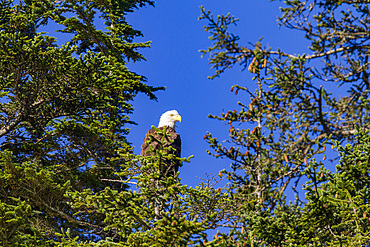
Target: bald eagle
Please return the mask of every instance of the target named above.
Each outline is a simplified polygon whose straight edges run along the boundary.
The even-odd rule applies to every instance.
[[[171,153],[180,158],[181,154],[181,142],[180,135],[176,133],[175,129],[175,125],[177,121],[181,122],[181,117],[176,110],[171,110],[166,112],[161,115],[158,127],[162,132],[165,127],[166,129],[166,133],[169,134],[169,140],[165,140],[164,147],[168,147],[170,146],[176,150],[171,152]],[[161,140],[163,136],[162,134],[158,134],[155,129],[150,129],[146,134],[142,146],[141,156],[150,156],[153,154],[149,151],[150,145],[156,150],[160,150],[160,143],[153,140],[152,142],[149,141],[151,136],[158,140]],[[160,173],[164,176],[175,176],[180,166],[180,162],[178,161],[173,162],[164,160],[164,166],[160,168]],[[168,141],[173,139],[173,142]]]

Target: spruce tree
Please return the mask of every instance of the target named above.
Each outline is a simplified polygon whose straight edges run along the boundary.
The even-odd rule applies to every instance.
[[[246,45],[242,45],[238,36],[229,31],[229,27],[238,22],[231,14],[214,17],[211,12],[201,8],[202,14],[200,19],[209,21],[205,29],[211,34],[212,46],[202,51],[203,55],[209,55],[210,63],[216,72],[210,79],[221,76],[224,71],[239,64],[244,71],[253,75],[252,83],[232,85],[231,90],[234,94],[243,93],[249,100],[238,102],[239,108],[224,112],[219,116],[209,116],[229,124],[229,138],[225,144],[209,133],[205,137],[211,148],[209,153],[218,158],[228,158],[231,163],[231,169],[225,169],[223,173],[228,179],[226,206],[220,207],[226,217],[217,225],[229,227],[229,233],[218,234],[208,246],[293,246],[353,243],[357,246],[368,242],[366,206],[367,196],[363,193],[355,193],[352,184],[357,184],[358,177],[350,172],[352,168],[346,167],[346,171],[339,165],[336,173],[332,173],[327,169],[331,164],[327,158],[330,145],[338,142],[353,145],[358,142],[366,148],[367,137],[360,132],[369,129],[369,49],[368,40],[369,18],[368,1],[286,1],[281,9],[282,15],[278,18],[279,26],[301,31],[310,44],[310,52],[305,54],[291,54],[280,49],[273,49],[266,46],[262,38]],[[347,147],[339,149],[343,164],[354,165],[353,153],[361,153],[361,157],[368,156],[367,152]],[[285,199],[289,189],[295,193],[296,199],[290,203]],[[368,177],[368,164],[361,162],[362,176]],[[341,184],[342,189],[335,194],[334,184]],[[361,182],[358,190],[366,190],[366,183]],[[334,87],[339,87],[340,93],[330,91]],[[302,193],[302,181],[308,181],[306,185]]]
[[[6,0],[1,0],[0,5],[0,81],[1,95],[0,134],[1,140],[0,151],[0,242],[2,246],[50,246],[53,241],[60,241],[64,233],[68,231],[68,235],[83,240],[93,240],[116,236],[114,232],[103,230],[106,225],[103,215],[93,211],[79,211],[73,204],[69,194],[78,193],[87,189],[94,193],[108,187],[116,191],[125,191],[129,185],[111,182],[106,179],[117,179],[116,172],[120,170],[123,161],[115,159],[118,148],[127,153],[132,149],[126,138],[130,122],[129,115],[133,109],[130,101],[139,93],[147,94],[152,100],[156,98],[153,93],[162,88],[156,88],[146,85],[144,77],[128,70],[125,64],[129,61],[139,61],[144,58],[137,49],[148,47],[150,43],[133,43],[134,38],[141,35],[140,31],[136,30],[126,22],[126,14],[146,4],[154,5],[152,1],[85,1],[81,0],[61,1],[31,1],[27,0],[16,3]],[[63,43],[50,33],[40,31],[53,28],[60,33],[59,37],[69,40]],[[96,28],[97,22],[103,29]]]

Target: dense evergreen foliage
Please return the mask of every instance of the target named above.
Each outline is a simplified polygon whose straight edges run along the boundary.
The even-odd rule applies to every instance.
[[[230,160],[231,166],[193,188],[182,183],[178,176],[163,177],[160,172],[164,160],[191,161],[191,157],[178,159],[163,147],[152,156],[142,157],[133,154],[131,145],[126,141],[132,109],[131,100],[140,92],[155,100],[155,92],[162,89],[145,85],[145,78],[128,70],[125,63],[144,59],[137,49],[148,47],[150,43],[134,43],[134,38],[142,34],[126,22],[125,15],[145,5],[154,5],[151,0],[111,0],[21,1],[16,3],[6,0],[0,0],[0,114],[0,242],[2,246],[297,246],[361,246],[369,243],[369,169],[370,165],[369,108],[369,16],[368,1],[286,1],[279,22],[281,26],[301,31],[310,43],[310,54],[292,54],[264,47],[262,39],[253,45],[240,45],[239,37],[229,32],[229,26],[238,23],[232,15],[215,17],[203,8],[200,19],[208,21],[207,31],[211,33],[212,47],[203,51],[216,71],[212,78],[219,76],[227,69],[239,65],[254,76],[255,85],[233,85],[230,90],[235,94],[244,93],[250,100],[238,103],[238,110],[233,109],[212,117],[228,124],[229,142],[221,142],[209,132],[205,137],[213,156]],[[53,24],[68,41],[63,44],[54,37],[41,31]],[[287,202],[286,196],[291,187],[296,196],[296,201]],[[151,140],[163,144],[166,137],[165,130],[155,129],[164,138]],[[343,95],[334,95],[329,89],[338,85]],[[217,185],[221,178],[228,181],[222,189]],[[206,236],[210,229],[220,230],[213,236]],[[105,29],[97,30],[95,22],[101,22]],[[327,169],[333,162],[337,163],[335,171]],[[341,159],[332,161],[326,158],[338,155]]]
[[[115,236],[112,232],[104,231],[105,224],[103,215],[92,212],[80,212],[72,205],[70,194],[82,192],[87,189],[94,193],[108,187],[116,191],[124,191],[128,186],[118,183],[113,183],[103,179],[117,179],[115,172],[121,169],[123,161],[111,159],[118,156],[117,148],[130,152],[131,147],[124,138],[128,131],[126,124],[130,122],[128,115],[133,109],[129,102],[139,93],[144,93],[154,100],[153,92],[159,89],[145,85],[145,78],[129,71],[125,66],[128,60],[138,61],[144,58],[136,51],[142,47],[148,47],[149,43],[133,43],[133,38],[142,34],[125,22],[125,14],[144,4],[153,4],[150,1],[22,1],[16,4],[5,0],[0,3],[1,19],[0,30],[0,69],[1,107],[0,127],[1,145],[0,164],[1,229],[0,240],[3,246],[13,246],[18,245],[31,246],[50,245],[50,241],[62,239],[58,234],[68,229],[71,235],[90,240]],[[64,36],[71,38],[63,44],[57,44],[56,38],[38,31],[49,24],[57,27]],[[96,30],[94,21],[104,22],[106,30]]]

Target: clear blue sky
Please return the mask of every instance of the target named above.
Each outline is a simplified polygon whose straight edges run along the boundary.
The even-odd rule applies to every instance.
[[[128,126],[132,129],[127,139],[135,146],[134,152],[139,155],[145,134],[152,125],[157,126],[161,114],[168,110],[176,109],[182,117],[182,122],[177,124],[177,132],[181,135],[182,143],[182,156],[187,157],[191,155],[195,156],[190,163],[185,163],[180,170],[180,176],[183,183],[192,186],[199,184],[201,178],[205,178],[206,174],[217,174],[221,170],[230,168],[230,161],[217,159],[207,154],[208,144],[203,138],[207,131],[222,141],[228,138],[229,126],[219,121],[207,118],[209,114],[218,115],[229,110],[239,110],[238,101],[249,104],[249,96],[242,94],[234,95],[230,90],[231,86],[237,84],[254,89],[255,84],[250,73],[237,66],[213,80],[206,79],[215,72],[210,69],[207,55],[202,59],[199,50],[206,49],[213,44],[208,38],[209,34],[203,28],[207,23],[206,19],[199,22],[198,18],[201,14],[199,6],[203,5],[206,10],[210,10],[214,15],[230,13],[239,19],[237,26],[230,30],[240,37],[239,45],[246,46],[249,42],[254,43],[263,37],[262,44],[275,50],[279,48],[286,52],[296,54],[307,53],[309,43],[303,37],[304,33],[278,27],[277,18],[280,14],[279,8],[285,5],[280,1],[258,0],[188,0],[184,1],[174,0],[158,0],[154,7],[149,6],[141,8],[127,15],[128,22],[136,29],[141,31],[145,37],[136,38],[136,42],[152,41],[151,48],[145,48],[140,50],[147,60],[128,64],[129,69],[148,78],[148,85],[167,87],[165,91],[157,92],[158,102],[151,100],[146,96],[139,94],[132,103],[135,109],[131,119],[139,125]],[[49,32],[50,35],[58,37],[59,42],[63,43],[71,37],[67,35],[54,32],[57,27],[51,21],[48,26],[39,30]]]
[[[271,3],[267,0],[235,0],[231,1],[211,0],[202,1],[190,0],[185,1],[171,0],[158,0],[155,8],[148,6],[128,15],[128,22],[135,28],[143,32],[144,37],[135,41],[152,41],[152,48],[141,50],[148,61],[128,65],[130,69],[148,78],[148,84],[155,86],[166,86],[166,90],[157,93],[158,102],[149,100],[145,95],[140,95],[132,102],[135,109],[131,119],[139,125],[131,127],[131,132],[128,137],[135,147],[135,153],[140,154],[141,146],[145,134],[152,125],[157,126],[161,114],[167,110],[176,109],[182,115],[183,121],[177,125],[177,132],[181,134],[182,144],[182,156],[195,155],[191,163],[185,163],[180,170],[180,175],[183,183],[193,186],[201,182],[197,177],[205,178],[205,173],[216,174],[223,169],[229,169],[230,161],[217,159],[207,154],[208,144],[203,140],[203,136],[209,131],[221,141],[227,138],[229,126],[219,121],[208,118],[208,114],[218,115],[224,111],[239,109],[237,101],[249,103],[249,96],[241,94],[236,96],[230,90],[231,85],[238,84],[254,88],[254,83],[251,79],[251,74],[240,67],[235,67],[214,80],[206,79],[215,72],[210,70],[207,57],[201,58],[200,49],[205,49],[212,44],[203,28],[208,23],[204,20],[199,21],[200,11],[199,6],[203,5],[206,9],[212,11],[214,15],[230,13],[239,19],[238,25],[232,30],[241,37],[240,44],[244,46],[249,42],[255,43],[263,36],[263,45],[268,45],[273,49],[280,48],[285,51],[297,54],[307,52],[308,43],[303,38],[303,33],[278,27],[276,19],[280,14],[279,7],[284,5],[279,1]]]
[[[240,109],[236,102],[240,101],[249,104],[249,97],[244,94],[234,95],[230,90],[232,85],[239,84],[254,89],[255,84],[250,73],[237,66],[213,80],[206,79],[215,72],[210,69],[207,57],[202,58],[199,50],[208,48],[213,43],[208,39],[209,35],[203,28],[207,24],[206,20],[199,21],[200,11],[199,6],[203,5],[206,9],[211,11],[214,15],[230,13],[239,19],[238,25],[230,29],[241,38],[239,43],[244,46],[249,42],[255,43],[263,36],[262,46],[268,46],[275,50],[279,48],[286,52],[296,54],[307,53],[309,44],[303,37],[304,33],[278,27],[277,18],[280,14],[279,8],[285,5],[282,1],[256,0],[188,0],[184,1],[176,0],[158,0],[154,7],[147,6],[127,15],[128,22],[136,29],[141,31],[145,37],[136,38],[136,42],[152,41],[152,47],[140,50],[147,60],[128,64],[129,69],[148,78],[148,85],[159,86],[165,86],[166,90],[157,92],[158,102],[150,100],[147,96],[139,94],[132,103],[135,109],[131,119],[139,125],[128,126],[132,129],[127,139],[135,146],[134,152],[140,154],[143,138],[152,125],[157,126],[161,114],[168,110],[175,109],[179,112],[183,119],[182,123],[177,124],[177,132],[181,135],[182,143],[182,156],[187,157],[191,155],[195,156],[190,163],[185,163],[180,170],[180,176],[183,183],[192,186],[199,184],[199,178],[206,178],[205,173],[216,174],[221,170],[230,168],[230,161],[217,159],[207,154],[208,145],[203,138],[208,131],[221,141],[227,139],[229,126],[219,121],[207,118],[209,114],[218,115],[224,111]],[[39,30],[48,32],[53,36],[57,37],[62,44],[71,37],[67,35],[53,32],[57,28],[51,21],[48,26]]]

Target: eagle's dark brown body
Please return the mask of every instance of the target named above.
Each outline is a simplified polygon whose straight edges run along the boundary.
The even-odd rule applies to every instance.
[[[151,145],[155,150],[159,150],[161,144],[154,140],[150,143],[148,143],[151,134],[156,140],[162,140],[163,136],[162,134],[158,134],[155,129],[150,129],[146,134],[142,146],[141,156],[149,156],[154,155],[148,151]],[[172,142],[165,139],[164,147],[168,147],[171,146],[176,150],[171,152],[173,154],[177,157],[181,157],[181,142],[180,135],[176,133],[175,129],[170,127],[166,127],[166,131],[169,135],[169,139],[174,141]],[[180,165],[180,161],[170,161],[164,160],[164,166],[160,170],[162,175],[167,176],[174,176],[178,170]],[[157,129],[164,130],[164,126]]]

